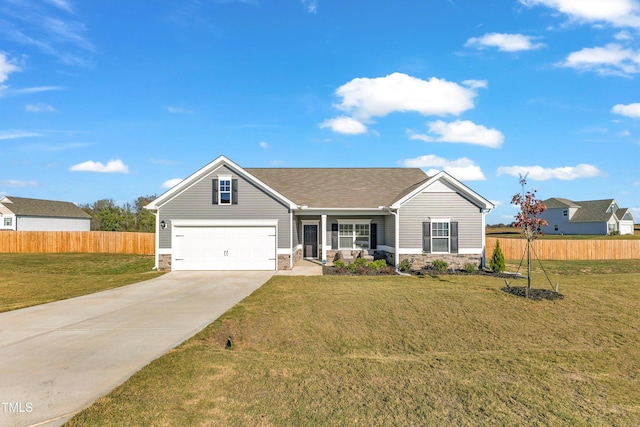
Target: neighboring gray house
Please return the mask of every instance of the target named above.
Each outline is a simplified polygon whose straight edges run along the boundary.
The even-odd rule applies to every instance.
[[[0,230],[29,231],[89,231],[91,216],[71,202],[45,200],[25,198],[10,196],[0,197]]]
[[[622,234],[634,234],[634,226],[635,220],[629,208],[619,208],[617,202],[613,199],[574,202],[563,198],[551,198],[543,201],[548,209],[540,217],[547,221],[548,225],[540,229],[546,234],[579,234],[606,235],[616,231]]]
[[[162,270],[262,270],[291,269],[298,260],[308,258],[331,263],[338,255],[347,260],[359,255],[384,257],[395,265],[407,257],[418,267],[438,258],[460,267],[468,262],[483,264],[485,252],[485,215],[493,208],[493,204],[443,171],[430,178],[419,168],[243,168],[222,155],[145,206],[156,213],[156,267]]]

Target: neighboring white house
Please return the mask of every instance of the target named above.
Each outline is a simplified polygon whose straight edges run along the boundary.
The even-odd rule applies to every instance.
[[[71,202],[45,200],[25,198],[10,196],[0,197],[0,230],[27,231],[90,231],[91,216]]]
[[[564,198],[551,198],[543,201],[548,209],[540,217],[547,221],[548,225],[540,229],[546,234],[579,234],[606,235],[616,232],[620,234],[634,234],[634,226],[635,220],[629,208],[620,208],[615,199],[611,199],[575,202]]]
[[[493,208],[493,204],[445,172],[429,176],[418,168],[243,168],[222,155],[191,175],[145,207],[156,212],[156,267],[162,270],[264,270],[291,269],[298,260],[305,258],[329,263],[338,257],[347,260],[359,256],[384,258],[395,265],[407,258],[414,266],[422,266],[436,259],[444,260],[453,266],[463,266],[467,263],[483,264],[485,253],[485,215]]]

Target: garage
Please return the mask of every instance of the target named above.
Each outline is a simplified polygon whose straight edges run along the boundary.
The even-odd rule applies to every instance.
[[[172,270],[277,270],[277,220],[255,221],[225,221],[173,220],[172,225],[173,255],[172,260]]]

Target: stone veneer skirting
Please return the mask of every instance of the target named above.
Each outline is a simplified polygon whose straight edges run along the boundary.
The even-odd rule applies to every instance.
[[[159,254],[158,259],[158,270],[161,271],[171,271],[171,258],[172,258],[171,254]]]
[[[441,260],[447,262],[450,268],[459,269],[464,269],[465,265],[469,263],[475,264],[479,268],[481,267],[482,259],[482,255],[478,254],[413,254],[402,255],[398,258],[401,263],[404,259],[408,259],[411,263],[413,270],[418,270],[424,267],[431,265],[434,260]]]

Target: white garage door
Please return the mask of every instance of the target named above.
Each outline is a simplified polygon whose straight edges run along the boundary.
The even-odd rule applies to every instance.
[[[172,236],[173,255],[172,270],[276,270],[277,263],[276,246],[276,227],[271,225],[223,226],[179,225],[174,224]]]
[[[634,225],[632,224],[620,224],[620,234],[624,235],[627,234],[634,234]]]

